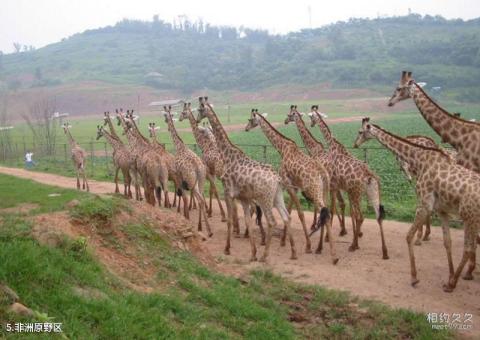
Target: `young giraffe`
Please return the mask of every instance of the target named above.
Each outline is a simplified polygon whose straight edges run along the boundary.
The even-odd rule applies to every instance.
[[[260,163],[250,158],[230,141],[225,131],[212,107],[208,102],[208,97],[199,97],[200,107],[198,111],[197,123],[206,117],[211,125],[218,147],[221,153],[224,166],[224,172],[223,177],[225,198],[227,207],[227,240],[225,250],[226,255],[230,253],[230,242],[232,222],[232,206],[236,198],[241,202],[244,212],[244,216],[247,229],[250,230],[252,225],[250,211],[250,204],[257,203],[267,218],[268,226],[265,249],[260,261],[267,261],[271,241],[272,229],[276,223],[272,209],[276,208],[281,215],[291,246],[291,259],[297,258],[294,240],[291,233],[290,226],[291,221],[284,202],[281,178],[271,167]],[[251,261],[257,261],[254,233],[250,231],[249,236],[251,248]]]
[[[472,273],[475,267],[476,243],[475,238],[478,231],[478,221],[480,221],[480,175],[452,162],[448,156],[439,149],[420,146],[393,134],[369,122],[369,118],[363,118],[361,132],[357,138],[356,144],[360,144],[369,139],[375,138],[402,160],[411,164],[417,173],[416,191],[417,195],[417,205],[415,219],[407,235],[411,270],[411,283],[413,287],[418,283],[413,245],[413,239],[418,228],[424,224],[426,219],[435,210],[442,222],[443,237],[448,259],[449,275],[448,283],[443,286],[444,291],[452,292],[465,265],[468,261],[469,265],[464,279],[469,280],[473,279]],[[456,270],[454,268],[451,252],[451,241],[448,221],[451,213],[458,214],[463,221],[465,238],[463,256]]]
[[[145,196],[148,204],[155,205],[155,194],[160,187],[167,191],[168,181],[168,173],[166,173],[166,167],[162,159],[144,138],[143,136],[137,133],[133,123],[133,118],[130,114],[130,111],[127,111],[127,117],[124,117],[121,111],[117,115],[123,127],[133,154],[135,155],[136,168],[137,168],[141,176],[143,184]],[[158,194],[158,201],[160,205],[160,198]]]
[[[81,174],[83,180],[82,184],[82,188],[88,192],[89,192],[89,186],[86,175],[86,159],[87,157],[85,152],[78,144],[74,139],[69,129],[71,127],[68,123],[64,123],[63,126],[64,132],[69,142],[71,149],[71,155],[74,165],[76,171],[77,185],[77,189],[80,189],[80,180],[79,178]]]
[[[97,141],[103,136],[107,141],[113,148],[113,162],[115,166],[116,170],[115,177],[114,181],[116,185],[115,193],[119,193],[118,184],[118,173],[120,169],[123,175],[124,181],[124,195],[127,197],[132,198],[131,187],[132,176],[130,174],[130,170],[135,160],[131,155],[131,154],[122,142],[104,130],[103,126],[97,126]]]
[[[186,190],[190,190],[191,194],[199,202],[199,211],[198,230],[202,230],[202,215],[204,218],[207,231],[210,238],[213,234],[211,230],[206,211],[206,201],[204,197],[204,187],[206,176],[206,169],[204,164],[198,156],[183,143],[174,126],[171,114],[171,106],[168,107],[164,106],[164,111],[165,121],[168,125],[168,129],[175,147],[175,166],[180,177],[182,188]],[[182,194],[184,205],[184,214],[186,218],[189,218],[189,213],[187,203],[186,196]]]
[[[222,222],[226,221],[225,213],[219,197],[218,191],[215,182],[216,177],[221,178],[223,171],[223,164],[221,160],[221,157],[214,143],[209,139],[207,135],[201,132],[201,126],[200,128],[191,110],[191,103],[184,103],[183,110],[179,117],[179,121],[183,121],[184,119],[188,119],[190,123],[196,143],[197,143],[202,151],[202,159],[205,165],[207,178],[210,184],[209,195],[209,200],[208,217],[212,217],[212,196],[214,195],[218,203],[221,214]]]
[[[365,163],[353,157],[349,156],[344,146],[334,138],[325,122],[318,111],[316,105],[310,115],[311,119],[311,127],[318,124],[321,131],[330,147],[328,152],[327,161],[332,167],[332,174],[334,186],[337,190],[342,190],[347,192],[350,203],[350,207],[353,232],[353,241],[349,249],[351,251],[358,249],[358,239],[361,235],[361,226],[364,219],[361,210],[361,200],[363,193],[366,193],[369,202],[374,209],[377,221],[380,231],[382,247],[382,255],[383,259],[389,259],[388,252],[385,241],[382,222],[385,216],[384,209],[380,202],[380,182],[378,177],[369,168]],[[335,210],[335,200],[331,200],[332,204],[332,210]]]
[[[149,135],[151,139],[150,142],[151,146],[155,149],[164,160],[168,170],[168,178],[174,185],[175,191],[174,200],[172,206],[175,207],[177,203],[177,197],[182,195],[181,185],[177,171],[175,165],[175,157],[171,153],[166,150],[165,146],[158,141],[156,131],[161,127],[156,127],[154,122],[149,123]],[[180,206],[177,208],[180,209]],[[179,201],[180,204],[180,198]]]
[[[105,137],[111,145],[113,149],[112,157],[115,167],[115,178],[114,180],[116,187],[114,192],[119,193],[118,182],[118,174],[121,169],[124,179],[124,190],[127,184],[127,197],[132,198],[131,188],[132,180],[134,185],[136,198],[137,200],[141,199],[141,194],[138,182],[138,176],[135,164],[135,158],[130,151],[121,140],[117,134],[112,122],[110,115],[110,112],[104,112],[104,122],[102,132],[105,132],[104,127],[108,124],[110,132],[109,137]],[[101,131],[97,131],[97,141],[101,136],[105,136],[98,133]],[[128,165],[129,167],[128,172],[126,166]]]
[[[329,175],[332,170],[327,161],[327,153],[322,143],[315,138],[305,124],[302,118],[303,113],[298,112],[296,105],[291,105],[290,110],[284,122],[286,125],[294,121],[296,125],[303,142],[308,152],[320,165],[325,167],[329,173]],[[347,234],[345,226],[345,202],[340,191],[338,190],[333,190],[330,185],[331,195],[336,195],[340,210],[337,214],[341,230],[339,235],[343,236]],[[314,214],[314,224],[316,221],[316,211]]]
[[[291,139],[287,138],[275,129],[266,119],[263,115],[260,115],[256,109],[252,109],[251,116],[245,129],[247,131],[259,126],[269,141],[277,150],[281,156],[281,161],[279,173],[291,198],[296,205],[298,214],[302,224],[306,240],[306,252],[311,254],[311,247],[310,238],[306,228],[304,215],[299,201],[296,195],[296,190],[300,189],[305,197],[313,202],[316,211],[320,211],[320,216],[316,227],[313,232],[321,228],[321,236],[317,249],[317,253],[321,253],[325,225],[326,226],[328,235],[332,260],[335,265],[339,261],[335,253],[334,241],[331,232],[331,222],[328,209],[325,203],[330,181],[328,173],[324,167],[309,156],[303,153]],[[284,244],[286,235],[284,234],[282,240]]]
[[[451,114],[439,105],[431,98],[427,94],[415,81],[412,77],[412,72],[403,71],[401,77],[400,81],[388,103],[388,106],[392,106],[401,101],[412,98],[414,102],[421,114],[428,123],[442,139],[442,142],[450,144],[457,151],[456,158],[457,164],[461,165],[480,174],[480,124],[475,122],[467,121],[462,119],[456,115]],[[480,234],[476,239],[480,245]]]

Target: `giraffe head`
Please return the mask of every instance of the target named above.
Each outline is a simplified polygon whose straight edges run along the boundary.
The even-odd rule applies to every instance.
[[[295,115],[297,115],[297,114],[301,116],[304,114],[299,112],[298,113],[297,107],[296,105],[292,105],[290,106],[290,110],[287,114],[287,116],[284,122],[285,126],[286,125],[290,123],[295,121]]]
[[[183,109],[180,115],[179,116],[179,121],[183,121],[184,119],[188,119],[189,115],[192,113],[191,104],[189,101],[188,103],[184,103]]]
[[[104,137],[104,130],[103,126],[99,125],[97,125],[97,135],[96,140],[99,140],[103,135]]]
[[[251,111],[251,115],[249,119],[246,128],[245,126],[245,131],[248,131],[258,126],[259,126],[261,117],[260,116],[259,112],[258,114],[258,109],[252,109]],[[265,113],[262,113],[261,116],[265,117],[269,114]]]
[[[120,126],[121,124],[121,122],[124,116],[123,115],[123,110],[121,107],[120,109],[116,109],[115,112],[116,112],[117,126]]]
[[[402,74],[400,81],[398,85],[395,89],[393,94],[388,102],[388,106],[393,106],[397,103],[401,101],[406,99],[411,98],[411,86],[413,85],[414,81],[412,78],[412,72],[403,71]]]
[[[311,112],[309,113],[308,114],[311,120],[311,127],[313,127],[321,121],[322,119],[321,113],[318,110],[318,105],[313,105],[311,108]]]
[[[159,126],[155,126],[155,123],[154,122],[150,122],[149,125],[148,129],[149,131],[149,135],[151,138],[155,137],[156,133],[156,131],[160,129],[160,127]]]
[[[203,119],[207,117],[207,111],[212,109],[211,105],[208,102],[208,97],[199,97],[199,108],[197,109],[198,113],[197,118],[197,123],[200,123]]]
[[[362,144],[370,139],[374,139],[375,138],[373,134],[371,132],[370,117],[366,117],[362,119],[362,127],[358,132],[358,134],[354,143],[354,148],[357,148]]]
[[[104,111],[104,116],[103,120],[104,120],[103,126],[106,126],[108,123],[110,119],[110,114],[107,110],[105,113]]]
[[[72,126],[67,122],[63,124],[62,127],[64,131],[65,134],[67,134],[69,130]]]

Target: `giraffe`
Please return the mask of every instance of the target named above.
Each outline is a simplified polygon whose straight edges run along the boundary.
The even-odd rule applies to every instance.
[[[382,259],[389,259],[387,247],[385,241],[382,222],[385,216],[383,205],[380,204],[380,181],[376,174],[371,171],[365,163],[349,155],[344,146],[334,138],[330,130],[318,111],[318,107],[314,105],[313,110],[310,114],[312,128],[317,124],[329,145],[328,158],[327,164],[331,164],[332,168],[333,185],[336,190],[342,190],[347,192],[350,204],[353,233],[353,241],[349,248],[350,252],[358,249],[358,238],[361,237],[361,226],[364,219],[362,214],[360,205],[362,194],[366,193],[367,199],[374,209],[381,236],[382,250]],[[335,200],[331,199],[332,205],[332,210],[335,210]]]
[[[202,230],[202,215],[204,218],[206,227],[209,237],[213,236],[208,219],[206,209],[206,201],[204,197],[204,185],[206,177],[206,167],[200,158],[191,150],[186,146],[178,134],[173,123],[171,112],[171,106],[168,107],[164,106],[164,113],[165,121],[168,125],[168,129],[175,147],[175,166],[180,177],[181,185],[183,189],[191,191],[191,195],[195,197],[199,204],[199,209],[198,230]],[[189,218],[189,214],[186,197],[182,194],[184,205],[184,214],[186,218]]]
[[[107,132],[103,129],[108,124],[110,132],[109,137],[105,137],[111,145],[113,149],[112,157],[115,167],[115,176],[114,180],[116,188],[115,189],[115,193],[119,193],[118,182],[118,174],[121,169],[124,179],[124,187],[128,181],[126,197],[132,198],[131,187],[132,182],[134,183],[136,199],[139,200],[141,195],[140,188],[138,182],[138,176],[135,164],[135,158],[128,149],[117,134],[111,119],[110,112],[104,112],[104,121],[103,128],[100,135],[100,131],[97,126],[97,140],[102,136],[107,136],[102,132]],[[129,170],[127,171],[126,165],[129,165]]]
[[[302,118],[304,114],[297,111],[297,107],[295,105],[291,105],[290,110],[287,114],[287,117],[283,123],[286,125],[294,121],[308,153],[322,166],[326,167],[327,171],[331,172],[332,168],[328,163],[327,153],[322,143],[315,138],[305,124]],[[348,234],[345,225],[345,202],[341,193],[338,189],[336,192],[330,187],[331,195],[336,195],[339,204],[340,212],[336,214],[341,228],[339,236],[343,236]],[[314,224],[316,221],[316,211],[314,217]]]
[[[128,116],[124,117],[122,112],[118,112],[117,116],[124,129],[124,133],[126,134],[131,150],[135,157],[135,163],[139,173],[141,176],[146,200],[150,205],[155,205],[155,194],[161,187],[164,191],[168,191],[168,172],[163,160],[150,145],[147,139],[146,141],[143,136],[137,132],[134,126],[134,121],[130,111],[126,111]],[[157,195],[158,200],[160,205],[160,197]],[[166,198],[168,201],[168,192],[166,193]]]
[[[405,139],[415,144],[426,147],[433,148],[437,148],[447,154],[451,160],[451,161],[456,162],[456,152],[453,150],[443,148],[437,145],[432,138],[420,135],[412,135],[404,137]],[[423,234],[423,225],[419,227],[416,240],[414,244],[417,245],[421,245],[422,241],[422,234],[423,236],[423,241],[428,241],[431,230],[431,216],[428,216],[425,223],[425,234]],[[397,156],[397,161],[398,161],[402,170],[405,174],[409,181],[413,181],[413,177],[416,177],[416,169],[410,164],[406,162],[401,160]],[[356,144],[354,147],[358,147]]]
[[[480,218],[480,175],[451,161],[448,155],[437,148],[431,148],[412,143],[383,129],[377,125],[371,124],[368,118],[363,118],[361,132],[357,138],[356,144],[360,144],[369,139],[375,138],[404,162],[408,162],[416,170],[417,176],[416,188],[417,200],[417,207],[414,221],[408,232],[406,240],[408,244],[411,272],[411,285],[415,286],[418,282],[413,245],[414,236],[419,227],[424,224],[427,217],[431,215],[432,211],[436,211],[442,222],[443,238],[448,260],[449,274],[449,280],[443,287],[444,292],[452,292],[456,286],[459,277],[466,263],[470,262],[467,271],[463,278],[467,280],[473,280],[472,273],[475,267],[476,243],[475,238],[478,232],[478,222]],[[465,238],[463,256],[456,270],[454,268],[451,252],[451,240],[448,222],[450,214],[458,214],[463,221]]]
[[[188,119],[190,123],[196,143],[197,143],[202,151],[202,159],[205,165],[207,179],[210,183],[209,196],[208,218],[212,216],[212,196],[214,195],[218,203],[221,214],[222,222],[226,221],[225,213],[219,197],[218,191],[215,182],[215,178],[221,178],[223,171],[223,163],[220,155],[214,141],[209,138],[209,135],[201,132],[203,127],[198,126],[198,124],[191,110],[191,103],[184,103],[183,110],[179,117],[179,121],[183,121],[184,119]]]
[[[115,192],[119,194],[118,183],[118,173],[120,169],[123,175],[124,181],[124,196],[132,199],[131,186],[132,177],[129,170],[132,168],[134,162],[134,158],[122,142],[103,129],[103,126],[97,126],[97,141],[103,136],[107,141],[113,148],[113,162],[116,168],[116,172],[114,181],[116,186]]]
[[[67,137],[69,143],[71,148],[71,155],[74,165],[76,171],[77,185],[77,189],[81,190],[80,189],[80,180],[79,178],[81,174],[83,180],[82,185],[82,189],[86,189],[87,193],[89,191],[89,187],[86,175],[86,160],[87,156],[84,150],[80,146],[74,139],[70,131],[71,125],[64,123],[63,126],[64,132]]]
[[[247,229],[250,230],[251,224],[250,205],[254,202],[259,205],[266,217],[268,225],[265,248],[260,260],[265,262],[268,257],[271,240],[271,232],[276,222],[272,211],[275,207],[280,214],[290,241],[291,251],[291,259],[297,259],[295,243],[290,230],[291,220],[284,202],[281,177],[269,166],[265,165],[250,158],[231,142],[212,107],[208,102],[208,97],[199,97],[200,106],[198,110],[197,123],[206,117],[209,121],[223,159],[224,169],[223,177],[225,198],[227,207],[227,239],[224,254],[230,254],[230,241],[232,222],[232,207],[234,199],[238,199],[242,206]],[[257,261],[254,233],[250,231],[249,236],[251,251],[250,261]]]
[[[203,136],[203,138],[207,139],[210,145],[214,147],[216,151],[216,156],[211,158],[218,160],[219,164],[215,166],[216,172],[220,169],[222,169],[217,175],[222,182],[223,187],[225,187],[222,177],[223,173],[223,162],[221,154],[218,149],[215,137],[210,126],[205,125],[206,122],[204,122],[204,126],[198,126],[199,131]],[[255,204],[251,204],[251,216],[255,211],[256,215],[256,223],[259,227],[261,235],[261,241],[260,245],[265,245],[265,237],[266,237],[262,222],[262,212],[259,206]],[[236,237],[240,237],[240,230],[237,204],[232,204],[232,216],[233,230]],[[249,238],[249,231],[246,227],[244,234],[244,238]]]
[[[317,249],[317,253],[321,252],[321,244],[323,240],[324,228],[326,226],[328,234],[332,261],[335,265],[338,261],[335,250],[334,241],[331,234],[331,221],[329,217],[329,212],[325,205],[326,197],[329,187],[330,180],[326,169],[312,158],[301,151],[294,141],[286,137],[276,130],[267,120],[264,115],[259,114],[257,109],[252,109],[250,118],[245,129],[247,131],[259,126],[269,141],[281,155],[281,161],[279,173],[285,186],[296,206],[299,217],[301,221],[306,240],[306,252],[311,254],[311,246],[310,237],[307,231],[303,212],[295,191],[300,189],[305,197],[313,202],[316,211],[320,211],[320,216],[315,231],[321,228],[321,237]],[[286,236],[284,233],[283,238],[283,243]]]
[[[388,102],[388,106],[392,106],[401,101],[412,98],[415,104],[423,117],[438,135],[442,138],[442,142],[450,144],[457,152],[456,159],[457,164],[461,165],[480,174],[480,124],[462,119],[455,114],[451,114],[434,101],[415,81],[412,77],[412,72],[403,71],[398,85]],[[480,234],[476,242],[480,244]]]
[[[175,191],[174,200],[172,206],[174,207],[176,206],[177,196],[181,196],[182,193],[180,187],[181,187],[178,174],[175,165],[175,160],[174,155],[167,151],[164,145],[158,141],[156,131],[161,127],[155,126],[154,121],[149,124],[149,135],[151,139],[150,142],[151,145],[164,160],[168,171],[168,178],[174,185]],[[180,206],[177,208],[180,209]]]

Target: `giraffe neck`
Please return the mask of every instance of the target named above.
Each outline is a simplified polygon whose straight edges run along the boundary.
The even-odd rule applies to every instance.
[[[123,147],[123,143],[118,139],[116,138],[111,134],[105,131],[103,131],[103,135],[105,138],[114,149],[117,150]]]
[[[320,130],[324,136],[328,144],[329,144],[330,152],[334,153],[347,154],[349,154],[348,153],[343,145],[334,138],[328,126],[322,118],[318,118],[317,120],[318,124]]]
[[[212,131],[215,138],[218,149],[222,156],[223,161],[226,163],[233,161],[233,157],[231,158],[232,155],[235,154],[240,157],[247,157],[244,153],[230,141],[222,125],[214,111],[210,107],[205,108],[206,116],[209,121],[212,128]]]
[[[114,126],[110,117],[108,115],[107,119],[107,123],[109,127],[110,133],[113,137],[119,140],[120,140],[120,138],[117,134],[115,130]]]
[[[255,117],[259,117],[259,124],[263,132],[272,145],[282,154],[286,151],[286,149],[294,145],[293,141],[292,141],[284,136],[273,127],[262,115],[255,113]]]
[[[172,140],[174,143],[177,152],[178,152],[185,149],[186,147],[182,140],[178,134],[173,123],[173,121],[170,113],[168,111],[167,115],[167,119],[168,129],[170,133]]]
[[[149,144],[150,142],[140,131],[137,125],[134,120],[132,120],[134,131],[134,132],[137,136],[138,137],[144,141],[144,143]]]
[[[166,150],[164,145],[158,141],[158,139],[157,134],[155,129],[152,129],[151,143],[160,147],[164,150]]]
[[[294,117],[297,128],[300,134],[304,144],[308,151],[311,152],[317,149],[321,149],[323,151],[324,149],[323,144],[317,140],[313,136],[310,131],[306,126],[301,116],[297,113],[295,113]]]
[[[461,145],[461,137],[472,129],[472,124],[461,119],[458,119],[454,117],[436,103],[427,95],[419,85],[414,82],[410,88],[412,98],[417,107],[424,118],[428,123],[441,137],[443,142],[449,143],[453,146]]]
[[[199,130],[197,121],[196,120],[191,111],[189,111],[188,116],[188,117],[196,142],[204,154],[207,151],[209,142],[202,134]]]
[[[371,124],[371,132],[382,145],[389,149],[399,158],[403,161],[408,163],[417,169],[420,169],[424,162],[422,162],[423,156],[422,158],[423,151],[429,151],[436,152],[436,150],[431,148],[426,148],[410,142],[402,138],[390,133],[376,125]]]
[[[70,148],[74,148],[78,146],[78,145],[71,134],[69,130],[67,129],[66,135],[70,146],[72,147]]]

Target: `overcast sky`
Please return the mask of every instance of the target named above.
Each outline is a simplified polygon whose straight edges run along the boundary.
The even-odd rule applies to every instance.
[[[133,1],[115,0],[0,0],[0,50],[6,53],[13,52],[12,42],[18,42],[25,45],[32,45],[38,48],[60,40],[73,34],[88,29],[111,25],[124,18],[150,20],[155,13],[162,19],[171,22],[180,15],[186,15],[193,20],[200,18],[212,24],[242,26],[267,29],[272,32],[283,33],[309,27],[309,6],[311,9],[311,27],[317,27],[340,20],[346,20],[351,17],[376,17],[380,15],[406,15],[409,8],[415,13],[435,15],[439,14],[447,18],[457,18],[470,19],[480,16],[480,0],[340,0],[328,1],[300,0],[267,1],[255,0],[239,0],[235,1],[225,0],[137,0]]]

